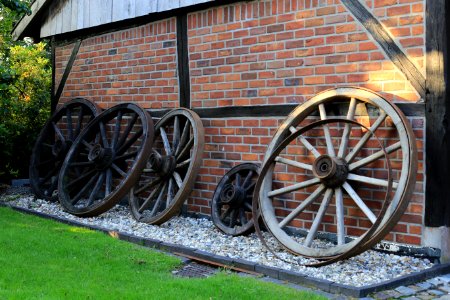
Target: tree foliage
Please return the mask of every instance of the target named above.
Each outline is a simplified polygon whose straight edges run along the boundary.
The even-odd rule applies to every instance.
[[[13,41],[11,37],[14,22],[18,20],[21,14],[30,12],[26,1],[0,0],[0,181],[16,177],[27,177],[29,159],[32,147],[39,132],[50,113],[51,64],[49,59],[49,55],[44,42],[34,44],[29,41]]]

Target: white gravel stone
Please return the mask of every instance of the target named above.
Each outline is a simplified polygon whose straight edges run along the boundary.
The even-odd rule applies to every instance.
[[[352,286],[361,286],[370,285],[429,268],[434,265],[427,259],[401,256],[373,251],[367,251],[355,257],[326,266],[317,268],[307,267],[300,265],[315,262],[313,260],[293,255],[283,250],[269,233],[264,233],[267,243],[273,246],[278,256],[286,261],[278,259],[263,246],[256,234],[234,237],[226,235],[219,231],[212,222],[206,219],[200,219],[181,217],[176,217],[159,226],[155,226],[135,221],[129,212],[128,207],[116,206],[109,211],[97,217],[87,218],[79,218],[63,211],[59,203],[53,203],[30,196],[22,196],[2,199],[11,205],[34,210],[43,213],[77,221],[89,225],[95,225],[108,229],[132,234],[138,236],[198,249],[219,255],[234,258],[239,258],[265,265],[293,271],[310,276]]]

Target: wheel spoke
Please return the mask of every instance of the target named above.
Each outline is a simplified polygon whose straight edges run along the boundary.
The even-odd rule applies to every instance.
[[[305,240],[305,246],[310,247],[317,233],[319,226],[321,223],[324,215],[327,209],[329,204],[332,197],[333,192],[334,191],[330,188],[326,190],[325,194],[319,209]]]
[[[229,227],[233,228],[236,225],[237,215],[238,212],[237,209],[233,209],[231,214],[230,216]]]
[[[232,209],[233,208],[229,207],[225,210],[226,211],[222,213],[220,217],[221,221],[224,222],[226,217],[229,216],[232,210]]]
[[[186,160],[176,165],[176,169],[178,169],[187,166],[185,165],[189,165],[191,161],[190,157],[189,159]]]
[[[137,120],[138,116],[137,114],[133,114],[133,116],[129,123],[128,124],[119,141],[116,145],[116,148],[122,146],[122,144],[124,144],[127,139],[127,138],[135,124]]]
[[[245,225],[247,222],[247,218],[246,218],[244,209],[241,207],[239,210],[239,215],[241,226]]]
[[[341,141],[338,152],[338,157],[344,157],[345,152],[346,154],[349,138],[351,131],[351,124],[347,123],[346,123],[344,127],[344,129]],[[351,98],[349,109],[347,115],[347,119],[349,120],[353,120],[355,112],[357,102],[355,98]]]
[[[324,124],[325,125],[322,125],[326,142],[327,150],[328,155],[334,157],[335,155],[335,151],[332,142],[330,131],[328,125]],[[323,104],[319,104],[319,108],[320,116],[321,120],[326,120],[327,118],[325,107]]]
[[[194,137],[192,137],[189,141],[183,148],[177,156],[176,155],[177,160],[182,158],[189,154],[190,150],[194,143]]]
[[[101,139],[102,139],[103,147],[108,148],[109,146],[109,145],[106,134],[105,125],[103,122],[100,122],[99,124]]]
[[[54,123],[56,122],[52,122],[52,125],[55,131],[55,132],[63,143],[65,141],[65,137],[64,136],[60,129],[61,128],[58,128],[56,124]]]
[[[181,150],[181,148],[186,142],[189,136],[190,128],[190,124],[189,120],[187,120],[183,129],[182,134],[180,139],[180,143],[179,143],[177,148],[175,152],[175,156],[178,157]]]
[[[170,145],[167,134],[164,128],[162,127],[160,127],[160,133],[163,143],[166,154],[167,155],[171,155],[172,153]]]
[[[112,173],[111,169],[107,169],[106,171],[105,188],[105,197],[111,193],[112,183]]]
[[[289,159],[284,158],[280,156],[277,156],[275,159],[276,162],[278,162],[295,167],[303,169],[312,171],[312,165],[307,164]]]
[[[173,154],[176,150],[180,141],[180,127],[179,117],[177,116],[175,116],[174,120],[174,124],[173,141],[173,145],[172,152]]]
[[[120,146],[116,153],[119,155],[123,154],[142,136],[143,132],[143,128],[140,128],[133,136]]]
[[[91,177],[86,185],[77,193],[73,199],[71,199],[71,204],[74,205],[76,204],[87,191],[90,187],[95,181],[98,178],[99,174],[97,171],[94,176]]]
[[[239,173],[236,173],[235,178],[235,184],[237,187],[241,187],[241,177]]]
[[[315,201],[321,194],[326,188],[326,186],[322,184],[312,193],[297,207],[287,216],[279,223],[279,228],[283,228],[288,224],[301,213],[304,209]],[[250,208],[251,210],[251,205]]]
[[[254,173],[252,170],[250,170],[245,178],[243,183],[242,186],[244,188],[246,188],[250,183],[251,185],[251,179]]]
[[[128,174],[121,169],[114,163],[112,163],[111,166],[115,171],[119,173],[122,177],[126,177],[127,175]]]
[[[151,201],[157,193],[161,190],[162,186],[161,184],[154,189],[146,199],[142,205],[138,208],[139,213],[142,213],[147,207],[151,202]]]
[[[166,204],[166,208],[168,208],[170,205],[174,197],[173,188],[174,182],[173,178],[169,178],[169,184],[167,194]]]
[[[50,163],[52,163],[52,165],[54,165],[58,163],[59,162],[61,161],[59,160],[55,160],[57,159],[53,158],[42,162],[40,162],[37,164],[36,165],[37,168],[41,167]]]
[[[301,189],[320,183],[320,179],[316,178],[314,178],[309,180],[292,185],[282,188],[270,191],[268,194],[268,197],[272,197],[284,194]]]
[[[299,137],[301,143],[313,154],[313,156],[317,158],[318,157],[321,155],[319,151],[302,135],[298,136],[298,139]],[[297,130],[295,127],[291,126],[290,128],[290,132],[293,133],[297,132]]]
[[[80,108],[80,110],[77,119],[77,123],[75,131],[75,136],[76,138],[79,134],[81,130],[83,118],[84,118],[84,110],[82,105]]]
[[[176,172],[174,172],[173,175],[174,178],[179,189],[180,187],[181,189],[182,183],[183,185],[183,180],[181,178],[180,174]]]
[[[357,175],[358,174],[349,173],[347,179],[349,180],[356,181],[364,183],[371,185],[381,186],[384,187],[388,187],[389,182],[386,180],[379,179],[365,176]],[[398,187],[398,183],[397,182],[393,182],[392,184],[392,188],[395,189],[399,188]]]
[[[117,116],[115,125],[113,135],[111,144],[111,148],[115,150],[116,146],[120,132],[121,125],[122,121],[123,112],[121,111],[119,111]]]
[[[336,205],[336,212],[337,234],[337,241],[338,245],[343,245],[345,242],[345,236],[344,215],[343,194],[343,193],[341,188],[339,187],[334,189]]]
[[[125,160],[135,156],[140,152],[138,151],[131,151],[133,152],[129,152],[124,154],[120,156],[115,157],[115,161]]]
[[[89,166],[94,164],[94,162],[92,161],[88,161],[86,162],[74,162],[69,164],[70,167],[74,167]]]
[[[102,187],[105,176],[105,172],[102,172],[98,178],[98,179],[89,197],[89,198],[88,202],[86,206],[88,206],[92,205],[98,192],[100,189]]]
[[[150,215],[153,216],[158,212],[158,207],[159,209],[160,204],[165,192],[167,185],[167,183],[164,183],[162,189],[160,191],[156,201],[154,205],[152,211],[151,209]]]
[[[74,139],[73,131],[72,116],[71,110],[68,108],[67,107],[66,114],[66,119],[68,132],[69,138],[69,140],[73,141]]]
[[[358,161],[354,162],[349,165],[349,171],[353,171],[366,165],[371,163],[384,156],[385,152],[381,150],[365,158]],[[401,149],[401,144],[402,143],[398,142],[386,148],[385,149],[386,153],[389,154],[400,149]]]
[[[349,182],[345,182],[342,187],[343,187],[352,199],[368,218],[371,222],[372,224],[376,222],[376,217],[372,211],[370,209],[359,196],[353,188],[347,183]]]
[[[92,175],[98,171],[95,169],[93,169],[82,175],[73,181],[67,184],[67,189],[71,189],[69,188],[77,184],[82,181],[86,178]]]
[[[84,140],[81,141],[84,146],[88,149],[90,150],[94,147],[93,146],[89,144],[89,143]]]
[[[345,158],[345,160],[349,163],[353,160],[366,143],[371,136],[378,128],[388,115],[383,111],[381,111],[381,114],[370,128],[365,134],[359,141],[357,144],[352,150]]]
[[[141,193],[143,191],[147,189],[150,189],[161,182],[161,178],[157,178],[157,179],[148,182],[144,184],[144,185],[134,192],[135,195],[137,195]]]

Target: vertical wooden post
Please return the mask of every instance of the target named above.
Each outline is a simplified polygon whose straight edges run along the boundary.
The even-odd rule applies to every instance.
[[[177,44],[178,66],[179,90],[179,99],[180,107],[190,108],[190,83],[189,68],[188,45],[188,32],[187,15],[185,12],[184,14],[178,15],[176,19],[177,27]]]
[[[448,55],[449,37],[449,21],[446,14],[450,12],[450,3],[445,0],[426,0],[426,78],[426,127],[426,184],[425,225],[431,227],[450,226],[450,103],[450,94],[447,89],[448,83],[449,62]]]

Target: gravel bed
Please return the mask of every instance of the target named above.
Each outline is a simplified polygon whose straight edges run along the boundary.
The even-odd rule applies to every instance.
[[[126,207],[118,205],[109,211],[97,217],[89,218],[79,218],[64,212],[59,203],[52,203],[44,200],[36,199],[31,195],[20,193],[0,196],[0,200],[11,205],[34,210],[43,213],[56,216],[90,225],[96,225],[108,229],[132,234],[142,237],[156,239],[161,241],[198,249],[226,257],[243,259],[264,265],[297,272],[312,277],[329,280],[338,283],[358,287],[378,283],[432,267],[433,265],[428,259],[424,259],[370,251],[344,261],[338,262],[331,265],[318,268],[306,267],[298,264],[312,263],[313,260],[295,256],[283,250],[274,239],[268,233],[266,236],[268,244],[272,245],[279,256],[292,263],[286,262],[276,258],[262,245],[258,237],[254,233],[248,236],[232,237],[221,233],[212,222],[206,219],[199,219],[184,217],[176,217],[160,226],[155,226],[135,221]]]

